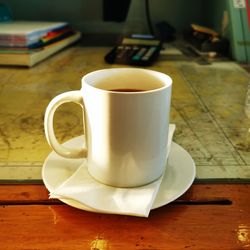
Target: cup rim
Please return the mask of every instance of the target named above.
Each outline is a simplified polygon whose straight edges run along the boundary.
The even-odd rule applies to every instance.
[[[149,69],[141,68],[136,68],[122,67],[120,68],[108,68],[97,70],[90,72],[83,76],[81,80],[81,84],[82,88],[87,87],[95,90],[96,91],[101,91],[107,93],[118,94],[123,95],[142,94],[156,92],[161,91],[168,88],[172,86],[173,81],[171,77],[165,73],[158,71]],[[123,71],[128,71],[132,72],[132,71],[136,72],[137,71],[149,73],[162,80],[162,82],[161,80],[163,86],[152,89],[139,91],[130,91],[128,92],[122,91],[106,90],[108,89],[99,88],[96,86],[92,84],[90,84],[88,78],[94,77],[92,76],[104,72],[108,72],[110,76],[112,72],[120,73],[118,72],[125,72]]]

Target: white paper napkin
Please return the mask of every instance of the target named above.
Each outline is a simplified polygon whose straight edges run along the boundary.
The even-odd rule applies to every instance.
[[[88,172],[85,161],[76,171],[72,176],[71,176],[50,194],[50,198],[69,199],[74,200],[92,209],[97,212],[128,215],[148,217],[151,208],[159,189],[164,174],[156,181],[147,185],[133,188],[117,188],[105,185],[96,181]],[[175,129],[174,123],[169,125],[168,147],[167,158],[170,151],[172,139]]]

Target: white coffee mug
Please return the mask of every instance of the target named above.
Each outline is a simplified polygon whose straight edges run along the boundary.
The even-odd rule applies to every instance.
[[[82,86],[81,90],[68,92],[58,95],[51,101],[46,110],[44,123],[45,129],[45,134],[48,142],[55,152],[64,157],[69,158],[73,158],[86,157],[89,174],[98,181],[105,184],[118,187],[134,187],[144,185],[154,181],[162,175],[166,162],[167,143],[172,82],[171,78],[167,75],[160,72],[138,68],[114,68],[99,70],[86,74],[82,79]],[[54,112],[60,105],[67,102],[74,102],[80,105],[83,109],[84,131],[85,142],[86,148],[73,149],[67,148],[58,143],[54,132],[53,123]]]

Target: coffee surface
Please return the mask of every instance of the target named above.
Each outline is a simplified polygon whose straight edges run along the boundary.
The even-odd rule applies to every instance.
[[[112,89],[109,91],[123,92],[137,92],[146,91],[142,89],[137,89],[123,88],[120,88],[116,89]]]

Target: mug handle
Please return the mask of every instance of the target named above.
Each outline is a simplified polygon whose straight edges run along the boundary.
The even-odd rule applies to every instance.
[[[83,108],[84,108],[82,95],[80,90],[76,91],[71,91],[63,93],[53,98],[49,104],[46,110],[45,114],[44,123],[45,135],[47,140],[49,144],[56,153],[66,158],[81,158],[86,157],[87,153],[87,148],[76,149],[64,147],[64,146],[60,144],[56,138],[54,131],[53,122],[54,118],[54,114],[57,108],[61,105],[68,102],[73,102],[79,105]]]

